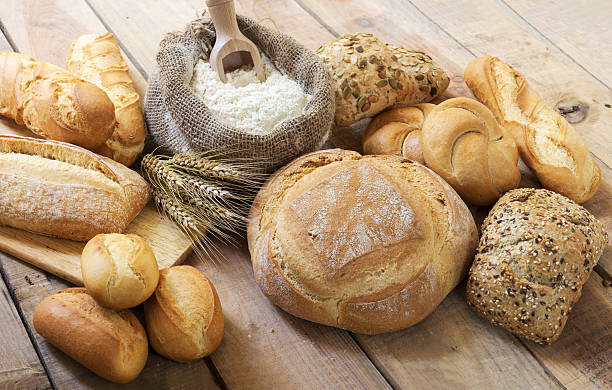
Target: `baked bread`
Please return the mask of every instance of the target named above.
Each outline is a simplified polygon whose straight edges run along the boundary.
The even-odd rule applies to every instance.
[[[585,202],[595,194],[601,178],[601,171],[591,156],[589,151],[576,132],[561,115],[544,103],[541,97],[531,89],[524,77],[507,64],[495,57],[480,57],[470,62],[466,68],[464,77],[467,84],[477,98],[491,110],[497,119],[513,136],[517,144],[521,157],[536,175],[544,187],[560,193],[579,203]]]
[[[307,154],[295,160],[276,173],[261,189],[251,210],[248,223],[248,242],[255,278],[264,294],[282,309],[300,318],[365,334],[375,334],[402,329],[415,324],[427,317],[466,274],[478,241],[475,223],[466,205],[446,182],[426,167],[397,156],[362,156],[355,152],[336,149]]]
[[[388,108],[406,106],[430,101],[442,94],[449,84],[449,79],[445,72],[427,55],[422,51],[406,49],[382,42],[372,34],[364,33],[354,33],[345,35],[320,47],[316,52],[321,58],[330,73],[336,97],[336,106],[335,123],[339,126],[348,126],[364,118],[372,117]]]
[[[125,309],[137,306],[149,298],[156,288],[159,277],[158,265],[151,247],[140,236],[133,234],[113,234],[98,234],[86,244],[83,250],[81,258],[81,266],[83,282],[89,293],[103,306],[115,309]]]
[[[127,383],[136,378],[145,366],[148,355],[148,344],[145,330],[134,314],[128,310],[116,311],[102,307],[88,294],[86,288],[68,288],[44,299],[36,308],[33,315],[33,322],[35,330],[50,343],[87,368],[106,380],[119,383]]]
[[[81,36],[74,41],[69,50],[66,62],[68,70],[78,76],[95,84],[107,93],[115,108],[116,124],[111,136],[99,147],[93,150],[97,153],[111,158],[127,166],[131,165],[140,155],[144,147],[146,133],[143,115],[140,106],[140,97],[134,88],[132,80],[129,75],[128,66],[112,33],[106,33],[101,35],[89,34]]]
[[[505,192],[518,186],[521,176],[518,166],[518,151],[514,141],[497,122],[493,115],[485,106],[474,99],[460,97],[446,100],[430,112],[423,125],[422,134],[423,152],[426,164],[450,184],[464,200],[476,205],[491,205]]]
[[[551,343],[558,339],[565,325],[569,313],[581,295],[581,289],[604,250],[608,240],[605,227],[586,210],[569,199],[557,193],[542,189],[523,188],[508,192],[497,202],[483,223],[480,245],[469,275],[467,287],[467,303],[483,317],[517,335],[541,343]]]
[[[213,285],[204,275],[194,267],[184,265],[167,268],[160,271],[159,283],[154,294],[145,304],[145,315],[147,328],[151,344],[154,350],[164,357],[180,362],[189,362],[210,355],[221,343],[224,327],[223,315],[220,301]]]
[[[147,203],[150,195],[148,184],[137,173],[114,161],[73,145],[55,141],[13,136],[0,136],[0,224],[41,234],[80,241],[86,241],[100,233],[121,233]]]
[[[421,139],[421,130],[426,117],[436,105],[426,103],[422,103],[411,107],[397,108],[386,111],[378,115],[370,122],[363,135],[362,142],[364,154],[399,155],[414,161],[424,164],[424,160]]]
[[[42,137],[71,143],[90,149],[98,147],[111,136],[115,123],[114,107],[105,92],[93,84],[83,80],[54,65],[39,61],[18,53],[0,51],[0,115],[7,116],[19,124],[23,124],[34,133]]]

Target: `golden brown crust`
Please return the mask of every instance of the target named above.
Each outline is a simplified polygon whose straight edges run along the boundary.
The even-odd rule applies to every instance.
[[[96,86],[77,77],[58,67],[39,61],[18,53],[0,52],[0,114],[12,118],[19,124],[25,124],[32,132],[43,137],[79,145],[92,150],[99,146],[111,136],[115,123],[114,107],[105,92]]]
[[[165,357],[180,362],[188,362],[208,356],[218,347],[222,340],[224,327],[223,315],[220,300],[213,285],[200,271],[190,266],[174,266],[160,271],[160,280],[154,294],[145,304],[145,313],[147,328],[151,345],[156,352]]]
[[[122,56],[113,34],[106,33],[101,35],[89,34],[81,36],[74,41],[69,50],[66,62],[68,70],[81,77],[93,83],[106,92],[113,103],[115,108],[116,124],[112,134],[108,140],[94,151],[108,157],[125,165],[129,166],[136,160],[143,150],[146,134],[144,119],[140,107],[140,98],[133,85],[127,64]]]
[[[364,154],[396,155],[400,155],[411,160],[424,164],[424,160],[421,139],[421,129],[425,120],[435,105],[427,103],[424,103],[409,107],[397,108],[386,111],[378,115],[370,122],[363,135],[362,142]]]
[[[446,100],[431,111],[424,123],[422,133],[423,152],[426,164],[449,183],[461,196],[464,200],[476,205],[491,205],[505,192],[518,186],[521,176],[517,166],[518,160],[518,150],[512,137],[499,125],[491,112],[485,106],[474,99],[460,97]]]
[[[249,217],[247,233],[255,277],[262,291],[276,304],[293,315],[313,321],[366,334],[373,334],[405,328],[419,322],[434,309],[465,274],[477,242],[477,232],[472,216],[454,190],[433,172],[421,165],[396,156],[362,156],[355,152],[339,150],[327,150],[302,156],[280,170],[267,182],[257,196]]]
[[[0,187],[9,189],[0,193],[0,225],[6,225],[41,234],[81,241],[86,241],[100,233],[121,233],[147,203],[150,195],[148,184],[137,173],[114,161],[98,155],[76,146],[55,141],[13,136],[0,136]]]
[[[37,332],[53,345],[104,379],[119,383],[126,383],[135,379],[145,366],[148,355],[148,344],[145,330],[136,317],[128,310],[118,312],[101,306],[90,296],[85,288],[68,288],[44,299],[35,309],[33,317],[34,326]]]
[[[561,115],[546,105],[538,94],[532,90],[523,76],[496,57],[479,57],[468,64],[464,76],[466,82],[476,97],[491,110],[499,122],[513,135],[523,160],[533,170],[540,181],[545,187],[560,193],[579,203],[585,202],[595,194],[601,178],[601,170],[576,132]]]
[[[483,317],[513,333],[539,343],[551,343],[558,339],[567,320],[569,312],[580,297],[582,288],[607,245],[608,239],[604,226],[585,209],[562,195],[543,189],[522,188],[508,192],[497,202],[483,223],[480,243],[475,260],[471,268],[466,291],[468,304]]]

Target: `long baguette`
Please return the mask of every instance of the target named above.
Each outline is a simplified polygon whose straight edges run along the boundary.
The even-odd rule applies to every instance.
[[[130,77],[127,64],[122,56],[113,34],[107,33],[101,35],[89,34],[80,36],[72,45],[69,50],[66,62],[68,70],[81,77],[95,84],[106,92],[114,105],[117,122],[111,137],[94,151],[128,166],[136,160],[143,150],[146,134],[145,126],[142,112],[139,105],[140,98],[134,87]]]
[[[576,132],[561,115],[545,104],[540,96],[531,89],[524,77],[507,64],[495,57],[481,57],[470,62],[465,71],[464,77],[467,84],[477,98],[493,112],[498,122],[511,132],[517,144],[521,157],[534,172],[542,184],[547,188],[562,194],[579,203],[585,202],[595,194],[601,178],[601,170],[592,158],[589,151]]]
[[[34,133],[42,137],[71,143],[90,149],[96,148],[109,138],[115,125],[114,106],[104,91],[92,84],[56,66],[14,52],[0,52],[0,115],[8,116],[20,124],[24,124]]]
[[[0,225],[5,225],[41,234],[81,241],[86,241],[100,233],[121,233],[149,200],[148,184],[135,172],[116,162],[76,146],[60,142],[13,136],[0,136]]]

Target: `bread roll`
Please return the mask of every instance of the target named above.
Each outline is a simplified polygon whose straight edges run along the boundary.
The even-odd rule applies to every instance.
[[[145,366],[148,355],[148,343],[144,328],[135,316],[128,310],[118,312],[101,306],[88,294],[86,288],[68,288],[44,299],[36,308],[33,315],[33,324],[37,332],[53,345],[84,366],[106,380],[119,383],[127,383],[136,378]]]
[[[248,242],[255,278],[264,294],[282,309],[300,318],[365,334],[375,334],[402,329],[415,324],[427,317],[466,274],[478,241],[475,223],[465,204],[447,183],[426,167],[397,156],[362,156],[355,152],[336,149],[312,153],[298,158],[277,172],[261,189],[251,210],[248,225]]]
[[[519,336],[541,343],[551,343],[558,339],[565,325],[569,313],[581,295],[581,290],[609,241],[604,226],[586,210],[562,195],[543,189],[522,188],[508,192],[497,202],[484,222],[478,252],[471,268],[467,286],[467,300],[469,305],[483,317]]]
[[[482,57],[471,61],[465,71],[465,81],[476,97],[490,109],[501,124],[512,134],[517,144],[521,157],[534,172],[542,184],[547,188],[563,194],[578,203],[584,203],[596,193],[601,177],[601,170],[592,158],[589,151],[575,131],[561,115],[547,105],[537,93],[531,89],[524,77],[507,64],[495,57]]]
[[[105,92],[99,88],[56,66],[36,60],[18,53],[0,51],[0,114],[14,119],[16,123],[23,124],[36,134],[43,137],[75,144],[90,149],[98,147],[111,136],[115,123],[114,107]]]
[[[321,57],[331,76],[336,98],[335,124],[339,126],[348,126],[364,118],[372,117],[388,108],[406,106],[431,101],[446,90],[450,80],[444,71],[427,55],[423,51],[409,50],[382,42],[371,34],[363,33],[355,33],[346,35],[320,47],[316,52]]]
[[[116,123],[112,135],[99,147],[95,149],[96,153],[109,157],[127,166],[131,165],[139,156],[143,150],[146,134],[143,115],[140,106],[140,97],[134,88],[132,80],[129,75],[128,66],[112,33],[106,33],[101,35],[89,34],[81,36],[74,41],[69,50],[66,62],[69,71],[95,84],[107,93],[115,108]]]
[[[446,100],[430,112],[423,125],[422,134],[423,152],[427,166],[436,172],[452,186],[464,200],[476,205],[491,205],[505,192],[518,186],[521,176],[518,167],[518,151],[514,141],[497,122],[491,112],[484,105],[473,99],[460,97]]]
[[[86,241],[100,233],[122,232],[147,203],[150,195],[148,185],[140,175],[120,164],[76,146],[54,141],[12,136],[0,136],[0,225],[5,225],[41,234],[81,241]]]
[[[154,294],[145,304],[145,314],[147,328],[151,344],[155,351],[165,357],[180,362],[189,362],[210,355],[221,343],[224,327],[223,315],[220,301],[213,285],[200,271],[193,267],[184,265],[167,268],[160,271],[159,283]]]
[[[380,114],[373,119],[365,130],[362,140],[364,154],[399,155],[414,161],[424,164],[424,160],[421,139],[421,130],[426,117],[436,105],[427,103],[424,103],[409,107],[392,109]]]
[[[103,306],[115,309],[126,309],[139,305],[150,297],[157,285],[159,277],[158,265],[151,247],[139,236],[132,234],[99,234],[89,241],[84,248],[81,257],[81,267],[84,284],[90,294]]]

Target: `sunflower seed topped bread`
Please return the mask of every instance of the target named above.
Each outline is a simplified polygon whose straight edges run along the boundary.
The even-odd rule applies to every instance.
[[[0,114],[13,119],[17,124],[23,124],[34,133],[42,137],[71,143],[90,149],[98,147],[110,137],[115,125],[114,107],[105,92],[96,86],[56,66],[36,60],[18,53],[8,52],[0,52]]]
[[[424,164],[423,152],[421,142],[421,129],[426,117],[436,105],[433,104],[424,103],[409,107],[397,108],[386,111],[376,116],[369,124],[364,133],[362,138],[363,150],[365,154],[399,155],[414,161]]]
[[[487,107],[473,99],[462,97],[447,100],[434,108],[427,117],[423,125],[421,137],[424,157],[427,166],[436,172],[452,186],[464,200],[476,205],[491,205],[505,192],[518,186],[521,176],[518,167],[518,151],[514,141],[497,122]]]
[[[101,35],[89,34],[80,36],[70,47],[66,62],[68,70],[78,76],[95,84],[107,93],[115,108],[116,124],[110,137],[99,147],[93,150],[97,153],[111,158],[127,166],[131,165],[143,151],[146,134],[143,115],[140,108],[140,98],[129,75],[128,66],[112,33],[106,33]]]
[[[51,236],[81,241],[86,241],[100,233],[121,233],[149,200],[149,186],[139,174],[114,161],[73,145],[55,141],[13,136],[0,136],[0,224]]]
[[[473,219],[465,204],[447,183],[426,167],[397,156],[362,156],[355,152],[336,149],[312,153],[298,158],[277,172],[258,193],[248,221],[248,242],[255,278],[264,294],[274,303],[291,314],[309,320],[366,334],[374,334],[406,328],[426,318],[466,274],[477,243],[477,230]]]
[[[477,98],[491,110],[497,119],[513,136],[517,144],[521,157],[534,172],[543,186],[560,193],[579,203],[585,202],[593,196],[597,190],[601,176],[600,169],[591,156],[589,151],[572,126],[558,113],[546,104],[538,94],[532,90],[524,77],[507,64],[495,57],[480,57],[470,62],[466,68],[464,77],[467,84]]]
[[[382,42],[372,34],[364,33],[348,34],[320,47],[316,52],[321,58],[331,75],[336,97],[336,106],[335,123],[339,126],[348,126],[364,118],[372,117],[388,108],[406,106],[431,101],[447,89],[450,80],[444,71],[427,55],[421,51],[407,49]]]
[[[603,252],[608,240],[604,226],[585,209],[562,195],[543,189],[522,188],[507,192],[495,205],[484,222],[478,251],[469,275],[467,287],[467,303],[483,317],[513,333],[539,343],[551,343],[558,339],[565,325],[570,311],[581,295],[582,288]]]

